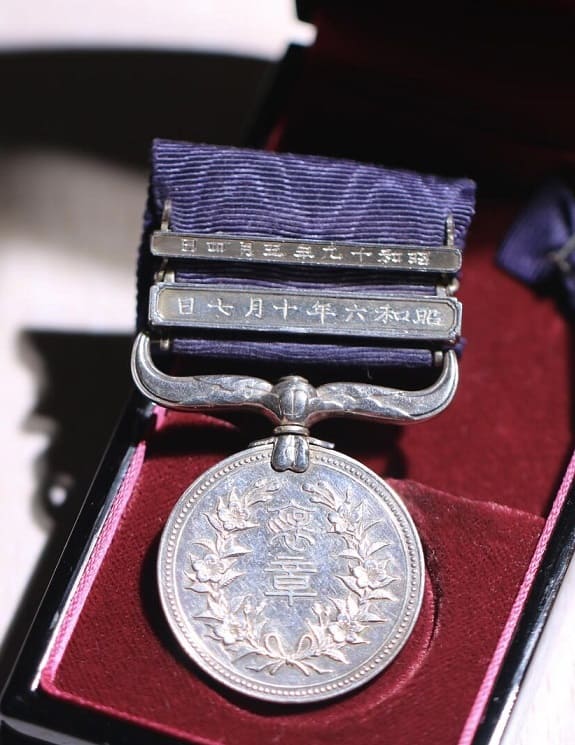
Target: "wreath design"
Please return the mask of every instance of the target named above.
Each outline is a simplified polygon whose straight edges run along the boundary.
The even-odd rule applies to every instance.
[[[325,603],[315,602],[312,607],[313,615],[307,622],[307,628],[293,646],[288,646],[280,631],[267,629],[268,620],[264,614],[267,601],[256,602],[251,595],[233,595],[229,588],[243,573],[235,567],[241,556],[252,552],[238,541],[240,536],[259,525],[254,518],[254,506],[271,500],[280,487],[273,481],[263,479],[241,494],[234,488],[226,497],[220,497],[214,514],[204,513],[214,531],[214,537],[196,540],[193,544],[206,550],[201,556],[190,554],[189,568],[186,572],[187,588],[206,595],[206,609],[193,618],[204,621],[209,631],[209,637],[220,643],[235,663],[251,655],[252,659],[246,668],[257,672],[266,671],[273,676],[284,666],[296,668],[305,675],[330,673],[327,660],[348,664],[346,653],[352,645],[367,644],[366,632],[371,625],[385,622],[381,607],[384,602],[397,600],[389,587],[398,579],[390,572],[390,561],[383,552],[388,546],[388,542],[372,540],[371,531],[380,521],[365,523],[363,503],[355,499],[350,489],[343,495],[326,482],[306,483],[302,487],[309,500],[326,508],[328,531],[342,538],[345,546],[338,554],[347,559],[347,573],[336,576],[348,592],[341,597],[329,597]],[[272,532],[277,532],[278,521],[291,528],[291,541],[312,541],[311,533],[301,523],[302,508],[290,503],[280,516],[270,510],[269,527]]]

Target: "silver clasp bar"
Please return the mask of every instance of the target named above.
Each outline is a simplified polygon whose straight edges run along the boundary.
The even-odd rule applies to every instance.
[[[221,286],[166,283],[156,283],[150,290],[149,319],[151,327],[197,328],[291,334],[332,335],[332,336],[448,343],[453,344],[459,339],[461,328],[461,304],[455,298],[444,296],[411,296],[359,293],[312,292]]]
[[[269,239],[258,237],[174,233],[168,230],[153,232],[151,243],[152,255],[168,259],[214,260],[299,266],[336,267],[347,269],[382,270],[389,272],[411,272],[433,274],[454,274],[460,270],[462,261],[461,250],[449,245],[440,247],[400,246],[330,242],[310,240],[302,241],[287,239]]]

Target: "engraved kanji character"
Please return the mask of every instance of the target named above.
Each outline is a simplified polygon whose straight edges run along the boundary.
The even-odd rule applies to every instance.
[[[223,254],[225,251],[225,245],[223,241],[207,241],[206,246],[207,244],[207,249],[208,253],[217,254]]]
[[[184,253],[192,254],[196,252],[197,246],[197,240],[194,238],[182,237],[180,243],[181,251]]]
[[[439,311],[435,309],[423,308],[415,308],[415,316],[412,320],[412,323],[416,325],[433,326],[437,326],[441,325],[441,317]]]
[[[267,527],[273,535],[272,543],[280,542],[290,551],[300,553],[315,544],[315,532],[312,525],[313,510],[292,501],[287,506],[276,508],[270,508],[272,515],[268,520]]]
[[[303,597],[314,597],[318,594],[310,588],[310,575],[317,573],[317,569],[312,562],[288,555],[281,555],[271,561],[269,566],[264,570],[272,575],[272,590],[268,590],[263,593],[269,596],[284,596],[288,598],[288,605],[293,605],[294,598]]]
[[[421,266],[429,266],[429,256],[423,252],[417,251],[415,252],[408,252],[408,264],[412,265]]]
[[[391,264],[401,264],[402,260],[402,253],[399,251],[388,249],[380,249],[377,255],[377,259],[378,263],[381,263],[386,265]]]
[[[343,256],[337,246],[322,246],[322,252],[328,256],[330,260],[339,261],[343,260]]]
[[[364,321],[366,320],[366,315],[368,312],[368,308],[359,306],[356,302],[350,307],[346,307],[345,309],[348,314],[345,318],[343,322],[348,322],[354,319]]]
[[[395,311],[389,305],[379,306],[376,312],[375,321],[386,325],[390,322],[397,320],[397,315]]]
[[[337,313],[334,311],[331,303],[318,300],[310,307],[312,308],[306,310],[307,316],[318,316],[322,325],[325,323],[326,318],[331,317],[336,317]]]
[[[253,250],[253,245],[251,241],[240,241],[239,248],[240,246],[240,256],[246,258],[253,258],[254,255]]]
[[[294,310],[294,311],[298,310],[298,306],[289,304],[288,298],[284,298],[280,305],[273,305],[273,309],[281,312],[283,319],[286,321],[290,310]]]
[[[282,258],[286,255],[282,252],[280,244],[264,243],[263,248],[263,254],[262,254],[264,258]]]
[[[315,255],[312,246],[304,244],[299,244],[293,254],[293,258],[298,259],[307,260],[314,259]]]
[[[248,317],[252,316],[256,318],[261,319],[263,314],[263,302],[261,298],[250,296],[250,303],[248,311],[245,313],[244,317]]]
[[[192,315],[194,310],[194,298],[178,298],[178,310],[180,315]]]
[[[358,247],[355,251],[353,250],[349,253],[353,256],[359,256],[359,263],[362,264],[365,257],[371,257],[373,254],[373,252],[363,247]]]
[[[230,304],[224,304],[222,298],[218,297],[215,304],[213,303],[208,303],[208,308],[214,309],[220,313],[225,316],[231,316],[233,309],[234,311],[234,306]]]

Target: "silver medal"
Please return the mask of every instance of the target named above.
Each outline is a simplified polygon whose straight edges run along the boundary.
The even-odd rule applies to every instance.
[[[419,613],[424,583],[424,568],[421,545],[411,519],[397,494],[371,471],[350,458],[313,443],[309,444],[309,463],[305,472],[277,471],[271,466],[272,443],[262,444],[228,458],[205,473],[184,492],[166,524],[159,555],[158,572],[161,599],[167,619],[181,646],[202,669],[224,684],[240,692],[270,701],[300,703],[328,699],[360,686],[383,670],[396,656],[408,638]]]
[[[308,703],[329,699],[361,686],[384,669],[399,653],[414,627],[421,605],[425,575],[422,549],[413,523],[398,495],[368,468],[309,436],[309,426],[332,415],[400,422],[425,420],[446,408],[456,391],[458,376],[455,352],[445,352],[442,371],[434,385],[422,390],[406,391],[359,383],[332,383],[315,388],[302,378],[290,375],[274,385],[259,378],[230,375],[175,377],[159,371],[151,359],[149,337],[142,333],[135,341],[132,362],[133,378],[144,395],[162,405],[183,410],[246,409],[266,414],[274,424],[273,436],[215,465],[192,484],[178,501],[164,530],[158,561],[159,592],[167,619],[181,646],[195,663],[215,679],[237,691],[264,700],[289,703]]]

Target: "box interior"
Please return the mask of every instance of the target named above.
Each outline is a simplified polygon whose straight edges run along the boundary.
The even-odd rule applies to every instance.
[[[253,419],[228,420],[167,412],[142,444],[60,630],[40,682],[46,694],[197,743],[236,743],[257,741],[339,743],[457,743],[537,544],[567,463],[572,440],[571,333],[553,298],[537,293],[505,275],[495,264],[496,249],[522,204],[525,190],[575,160],[570,123],[572,66],[566,65],[569,38],[559,12],[533,7],[525,11],[525,32],[511,35],[513,13],[502,9],[494,27],[492,9],[450,10],[451,31],[432,15],[414,26],[406,13],[367,10],[358,17],[342,2],[314,10],[319,32],[316,44],[306,53],[295,90],[284,98],[270,142],[276,149],[324,153],[478,178],[480,201],[467,245],[460,297],[464,304],[464,334],[468,341],[461,363],[461,383],[455,402],[437,419],[404,428],[334,421],[317,428],[317,434],[387,478],[404,498],[420,532],[426,557],[427,581],[423,611],[408,644],[384,674],[349,696],[317,706],[289,708],[257,703],[219,688],[184,658],[163,619],[155,587],[155,562],[159,537],[168,514],[184,489],[205,469],[262,433]],[[546,40],[545,54],[532,54],[536,31]]]

